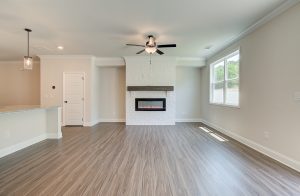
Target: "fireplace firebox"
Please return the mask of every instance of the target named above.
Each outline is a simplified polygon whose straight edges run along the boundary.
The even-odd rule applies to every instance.
[[[166,99],[164,98],[136,98],[135,101],[135,111],[166,111]]]

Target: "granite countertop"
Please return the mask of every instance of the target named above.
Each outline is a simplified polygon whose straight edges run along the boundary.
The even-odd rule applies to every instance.
[[[8,106],[0,106],[0,113],[4,113],[15,112],[25,111],[37,109],[48,109],[62,107],[60,106],[51,106],[47,107],[39,105],[10,105]]]

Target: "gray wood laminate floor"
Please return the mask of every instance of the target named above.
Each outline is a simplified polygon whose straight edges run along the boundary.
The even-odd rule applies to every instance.
[[[260,195],[264,196],[273,195],[300,195],[300,174],[230,139],[226,142],[220,142],[198,128],[200,123],[180,123],[175,126],[126,126],[121,123],[102,123],[91,128],[73,127],[63,128],[63,140],[46,140],[13,154],[0,159],[0,195],[88,195],[99,195],[104,196],[108,195],[145,196],[151,195],[156,196],[182,195],[199,196],[220,195],[225,196]]]

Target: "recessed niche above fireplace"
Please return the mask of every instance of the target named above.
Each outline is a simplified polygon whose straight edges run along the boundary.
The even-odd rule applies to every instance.
[[[164,98],[136,98],[135,101],[135,111],[166,111],[166,99]]]

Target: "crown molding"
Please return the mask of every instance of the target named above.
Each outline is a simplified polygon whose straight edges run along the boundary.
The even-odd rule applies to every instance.
[[[175,56],[157,55],[152,55],[151,58],[153,60],[166,61],[170,61],[174,60],[175,61],[177,57]],[[134,56],[124,56],[125,61],[127,59],[131,60],[132,59],[137,60],[144,61],[146,60],[147,62],[150,58],[150,55],[138,55]]]
[[[10,60],[12,61],[8,60],[4,60],[6,61],[0,61],[0,64],[17,64],[21,63],[22,65],[23,61],[21,60]]]
[[[38,55],[38,56],[41,60],[50,59],[72,60],[76,59],[87,60],[91,60],[95,66],[102,67],[121,67],[126,65],[125,59],[127,58],[132,59],[144,61],[146,57],[147,59],[150,57],[144,56],[138,56],[116,57],[97,57],[90,55]],[[205,59],[200,57],[182,57],[162,56],[164,57],[158,56],[154,56],[156,57],[152,57],[152,59],[158,59],[162,61],[171,61],[175,60],[176,66],[197,67],[201,67],[205,65]]]
[[[162,61],[174,61],[174,62],[176,66],[189,67],[200,67],[205,66],[205,59],[201,57],[183,57],[165,56],[151,56],[152,60],[156,59]],[[125,59],[127,59],[132,60],[130,59],[138,60],[142,62],[149,58],[148,56],[126,56]]]
[[[125,62],[124,58],[120,57],[95,57],[94,59],[94,63],[96,66],[103,67],[109,67],[113,66],[116,67],[125,66]]]
[[[227,41],[223,44],[218,47],[210,54],[206,56],[206,60],[209,59],[220,52],[236,42],[239,41],[248,35],[253,32],[257,29],[273,19],[295,5],[300,2],[300,0],[286,0],[286,1],[260,19],[233,38]]]
[[[74,60],[75,59],[87,60],[91,60],[95,57],[91,55],[36,55],[41,59],[70,59]]]
[[[19,64],[23,65],[24,61],[23,63],[23,60],[3,60],[5,61],[0,61],[0,64]],[[34,64],[39,63],[39,60],[33,60],[33,62]]]
[[[194,67],[200,67],[205,66],[205,58],[199,57],[177,57],[176,60],[176,66]]]

